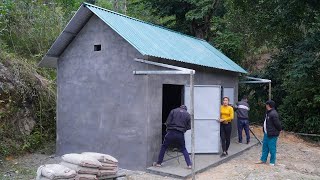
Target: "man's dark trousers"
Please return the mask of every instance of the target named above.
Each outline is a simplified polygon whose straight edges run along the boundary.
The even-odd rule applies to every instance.
[[[164,139],[164,141],[161,147],[161,148],[158,159],[157,164],[161,164],[163,161],[164,155],[167,149],[170,144],[177,144],[180,149],[180,150],[183,154],[186,162],[188,166],[191,166],[191,162],[187,149],[185,148],[185,144],[184,133],[180,131],[176,130],[168,130],[168,131]]]
[[[249,120],[247,119],[240,119],[239,117],[238,122],[238,134],[239,142],[242,143],[242,132],[244,128],[246,136],[247,143],[251,142],[250,141],[249,123]]]

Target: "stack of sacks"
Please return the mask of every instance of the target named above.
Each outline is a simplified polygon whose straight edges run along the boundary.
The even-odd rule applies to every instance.
[[[39,167],[37,171],[37,175],[36,180],[56,180],[60,179],[67,180],[75,180],[76,178],[77,173],[73,170],[64,166],[57,164],[46,164],[48,165],[43,165]]]
[[[115,158],[109,155],[105,154],[98,153],[92,152],[84,152],[83,155],[88,156],[94,158],[100,162],[101,163],[101,167],[99,167],[98,179],[106,179],[111,176],[116,175],[118,171],[118,160]]]
[[[63,160],[60,164],[71,169],[76,171],[76,173],[78,173],[76,177],[77,180],[97,180],[97,176],[100,175],[100,170],[98,169],[102,167],[102,164],[96,159],[90,156],[89,156],[82,154],[76,154],[72,153],[74,154],[66,154],[62,156],[62,160]]]

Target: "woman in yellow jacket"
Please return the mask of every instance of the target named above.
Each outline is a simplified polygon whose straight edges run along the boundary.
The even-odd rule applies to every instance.
[[[228,149],[230,145],[231,130],[232,128],[231,121],[233,120],[234,116],[234,111],[232,107],[230,106],[229,105],[229,99],[228,97],[224,97],[223,100],[223,104],[220,109],[220,131],[221,143],[223,152],[220,157],[224,157],[228,155]]]

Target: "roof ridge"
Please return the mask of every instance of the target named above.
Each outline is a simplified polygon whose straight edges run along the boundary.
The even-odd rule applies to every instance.
[[[116,14],[117,15],[130,19],[153,26],[166,30],[173,32],[177,34],[191,38],[202,41],[207,42],[206,40],[196,37],[179,32],[168,28],[160,25],[155,24],[145,21],[132,17],[119,13],[114,11],[97,6],[89,3],[83,2],[84,6],[89,6],[105,11]]]

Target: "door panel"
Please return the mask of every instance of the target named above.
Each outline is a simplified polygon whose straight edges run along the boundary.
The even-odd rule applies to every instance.
[[[218,153],[220,150],[220,122],[217,121],[220,115],[221,93],[221,86],[213,86],[207,85],[209,86],[194,86],[194,105],[195,127],[195,153]],[[186,147],[189,152],[191,152],[191,131],[187,131],[185,134]],[[190,107],[190,87],[186,85],[185,90],[185,103],[189,109]]]
[[[220,86],[194,86],[194,118],[198,120],[203,119],[219,119],[220,114],[219,111],[215,111],[215,110],[220,109],[220,92],[221,94]],[[190,106],[190,87],[186,85],[185,90],[185,103],[189,108]]]

